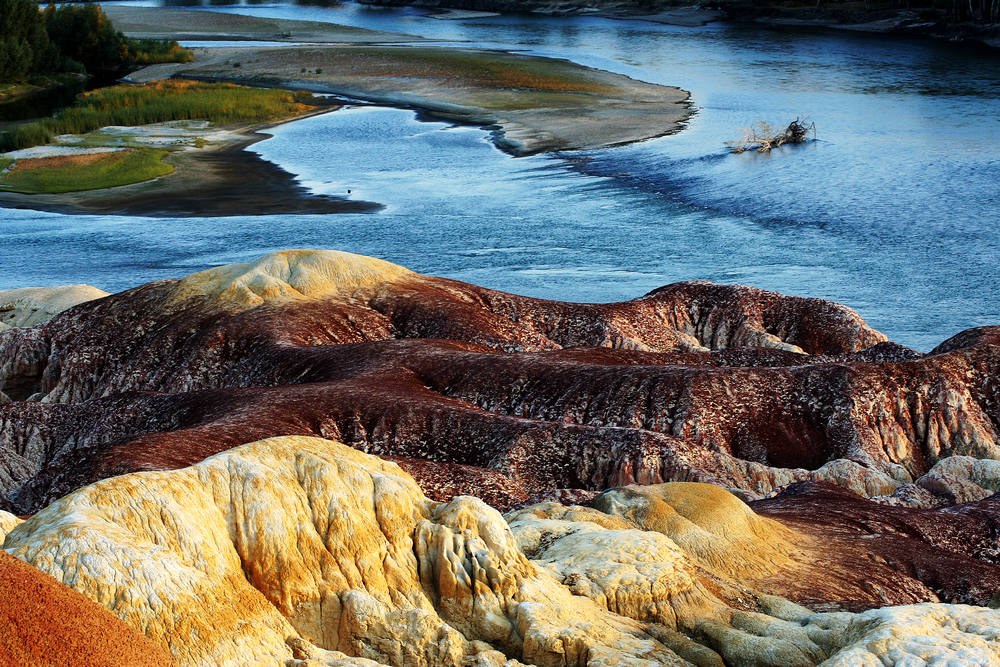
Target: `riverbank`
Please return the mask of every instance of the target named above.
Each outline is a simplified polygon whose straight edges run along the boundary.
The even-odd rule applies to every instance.
[[[749,22],[777,29],[817,30],[875,34],[902,37],[931,39],[967,45],[979,45],[992,48],[1000,48],[1000,25],[985,25],[968,22],[957,22],[946,20],[940,12],[903,9],[865,11],[861,9],[817,10],[813,8],[797,9],[759,7],[747,8],[730,8],[725,15],[726,20],[734,23]]]
[[[298,183],[294,175],[261,158],[246,147],[267,138],[267,134],[258,134],[219,149],[196,153],[182,153],[169,158],[176,168],[173,174],[150,181],[111,189],[63,194],[26,195],[14,193],[0,193],[0,207],[80,214],[133,215],[151,217],[210,217],[290,214],[369,213],[382,208],[376,203],[314,194]]]
[[[266,19],[239,14],[154,7],[140,7],[106,4],[101,7],[117,29],[134,38],[167,39],[182,41],[207,40],[287,42],[285,43],[362,43],[366,44],[423,42],[423,38],[407,34],[366,29],[321,22],[283,19]]]

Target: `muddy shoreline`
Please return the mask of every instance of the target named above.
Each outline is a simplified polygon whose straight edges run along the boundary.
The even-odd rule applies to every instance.
[[[213,217],[292,214],[371,213],[382,209],[382,204],[313,193],[298,182],[295,175],[264,159],[247,148],[271,136],[266,132],[275,123],[243,130],[245,138],[216,148],[179,151],[167,159],[176,167],[174,173],[154,180],[102,190],[57,194],[29,195],[0,191],[0,207],[36,210],[72,214],[133,215],[164,218],[175,217]]]

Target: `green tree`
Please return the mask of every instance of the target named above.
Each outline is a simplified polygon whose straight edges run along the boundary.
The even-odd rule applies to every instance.
[[[44,17],[33,0],[0,0],[0,62],[0,81],[20,81],[35,73],[53,71],[59,67],[60,61],[58,50],[50,41],[46,30]]]
[[[88,3],[80,5],[67,5],[57,8],[50,4],[45,13],[48,36],[64,56],[82,64],[88,72],[113,71],[124,69],[128,62],[129,50],[128,41],[121,32],[117,31],[98,5]]]

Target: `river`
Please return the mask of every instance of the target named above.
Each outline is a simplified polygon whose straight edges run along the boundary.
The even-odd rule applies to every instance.
[[[382,257],[418,271],[544,298],[595,301],[629,299],[668,282],[696,279],[749,284],[783,293],[832,299],[851,306],[893,340],[925,351],[966,327],[1000,323],[1000,55],[953,45],[880,36],[773,30],[715,24],[695,29],[588,17],[561,18],[515,15],[459,21],[436,20],[415,9],[377,9],[351,4],[329,7],[280,4],[212,5],[208,9],[274,17],[321,20],[553,56],[689,90],[697,112],[684,130],[671,136],[607,150],[513,158],[494,149],[483,129],[420,121],[408,110],[358,107],[286,124],[253,149],[291,172],[313,189],[386,204],[381,213],[180,219],[64,215],[0,209],[0,288],[84,282],[112,291],[290,247],[330,247]],[[757,119],[781,125],[803,115],[816,122],[818,141],[763,154],[728,154],[724,144]]]

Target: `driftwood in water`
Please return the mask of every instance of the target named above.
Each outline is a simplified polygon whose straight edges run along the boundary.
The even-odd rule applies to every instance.
[[[809,121],[796,118],[782,131],[778,131],[767,123],[759,120],[750,128],[745,129],[743,137],[738,141],[726,143],[734,153],[741,153],[747,150],[755,149],[759,152],[767,152],[779,146],[790,143],[802,143],[806,141],[811,130],[815,140],[815,123],[805,124]]]

